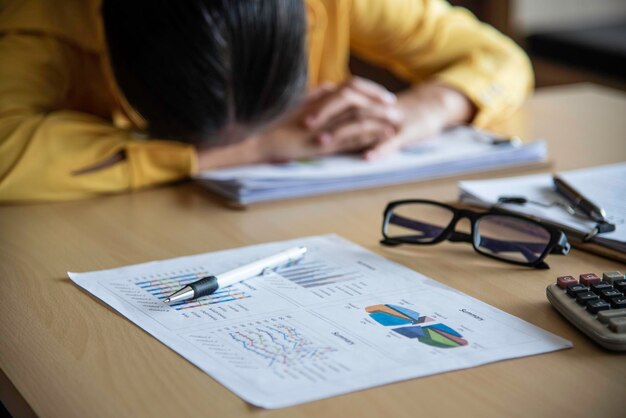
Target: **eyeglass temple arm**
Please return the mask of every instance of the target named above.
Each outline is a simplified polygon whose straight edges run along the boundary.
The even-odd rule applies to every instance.
[[[408,228],[417,231],[424,233],[420,238],[432,238],[440,235],[444,228],[430,224],[425,223],[406,218],[402,216],[392,213],[389,219],[389,223]]]
[[[507,241],[484,237],[481,237],[480,245],[496,253],[501,252],[520,252],[529,262],[536,259],[536,253],[542,253],[545,249],[545,244],[511,241]],[[425,233],[424,238],[431,238],[437,236],[444,228],[422,222],[416,221],[394,214],[392,214],[388,222]],[[450,242],[463,242],[472,243],[473,241],[471,234],[453,231],[448,239]],[[557,254],[566,254],[569,250],[569,244],[563,233],[559,242],[551,252]],[[380,241],[384,244],[389,245],[397,245],[401,243],[390,239]],[[539,268],[548,268],[547,264]]]
[[[454,242],[463,242],[472,243],[473,241],[472,237],[470,234],[454,231],[453,231],[449,238],[448,237],[449,241]]]
[[[519,241],[502,240],[481,236],[479,246],[484,247],[495,253],[504,252],[520,252],[526,259],[529,262],[536,260],[538,253],[544,253],[546,245],[542,243],[535,243]],[[450,241],[455,241],[472,242],[472,238],[469,234],[454,232],[450,238]],[[547,264],[542,262],[536,267],[541,268],[550,268]],[[567,240],[565,238],[565,242],[568,246]],[[458,234],[458,238],[454,236]],[[551,249],[551,253],[555,252]],[[558,254],[562,253],[560,250]]]
[[[504,252],[518,252],[524,255],[524,256],[529,262],[536,259],[536,253],[545,250],[545,245],[541,244],[535,244],[523,242],[507,241],[484,237],[480,237],[480,246],[484,247],[495,253]],[[452,242],[467,242],[472,243],[472,236],[469,234],[458,232],[453,232],[449,239]]]

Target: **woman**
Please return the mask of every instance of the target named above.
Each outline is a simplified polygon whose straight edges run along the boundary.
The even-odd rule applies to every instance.
[[[185,178],[201,170],[248,163],[304,158],[341,152],[361,152],[366,159],[381,158],[405,145],[437,133],[451,125],[470,122],[482,126],[515,110],[532,88],[532,73],[526,55],[511,41],[461,8],[453,8],[442,0],[129,0],[67,0],[63,1],[8,0],[0,14],[0,201],[64,200],[135,189]],[[384,67],[412,83],[413,87],[397,96],[371,81],[351,78],[347,65],[349,52]]]

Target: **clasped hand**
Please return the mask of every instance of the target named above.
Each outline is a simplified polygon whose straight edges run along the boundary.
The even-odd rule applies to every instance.
[[[383,87],[369,80],[356,77],[343,84],[323,84],[309,94],[297,108],[275,121],[261,132],[250,137],[230,150],[204,150],[199,153],[200,169],[220,166],[262,162],[280,162],[340,153],[359,153],[365,158],[371,160],[378,159],[397,151],[405,146],[437,134],[450,125],[467,122],[475,112],[471,102],[460,92],[437,82],[428,82],[397,95],[390,92]]]
[[[369,80],[356,77],[341,85],[324,84],[311,93],[298,110],[277,126],[261,135],[259,140],[267,160],[288,160],[347,152],[359,152],[367,159],[377,159],[397,151],[407,145],[437,134],[450,125],[469,121],[474,108],[462,93],[436,82],[429,82],[396,96],[380,85]]]

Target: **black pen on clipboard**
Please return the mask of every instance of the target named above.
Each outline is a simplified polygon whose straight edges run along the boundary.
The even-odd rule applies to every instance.
[[[592,220],[596,222],[608,222],[607,218],[606,211],[597,204],[593,202],[578,191],[561,177],[555,174],[553,177],[553,182],[557,193],[566,199],[571,204],[572,208],[583,213]]]
[[[606,212],[602,207],[590,200],[559,176],[555,174],[553,177],[553,182],[557,193],[566,199],[574,210],[582,213],[595,222],[597,223],[593,230],[584,237],[583,241],[587,241],[600,233],[611,232],[615,230],[616,226],[608,220]]]

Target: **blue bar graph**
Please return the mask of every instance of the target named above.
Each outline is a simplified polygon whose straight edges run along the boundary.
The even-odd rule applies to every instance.
[[[360,273],[353,271],[345,271],[336,267],[325,264],[320,261],[312,261],[308,262],[302,262],[294,266],[280,270],[277,273],[283,277],[305,288],[324,286],[357,279],[361,277]]]
[[[159,300],[163,300],[172,293],[187,285],[209,274],[205,272],[191,273],[168,277],[145,280],[135,282],[136,286],[152,295]],[[177,310],[190,309],[249,298],[251,296],[246,292],[241,290],[236,287],[230,287],[216,291],[210,295],[195,300],[176,303],[169,306]]]

